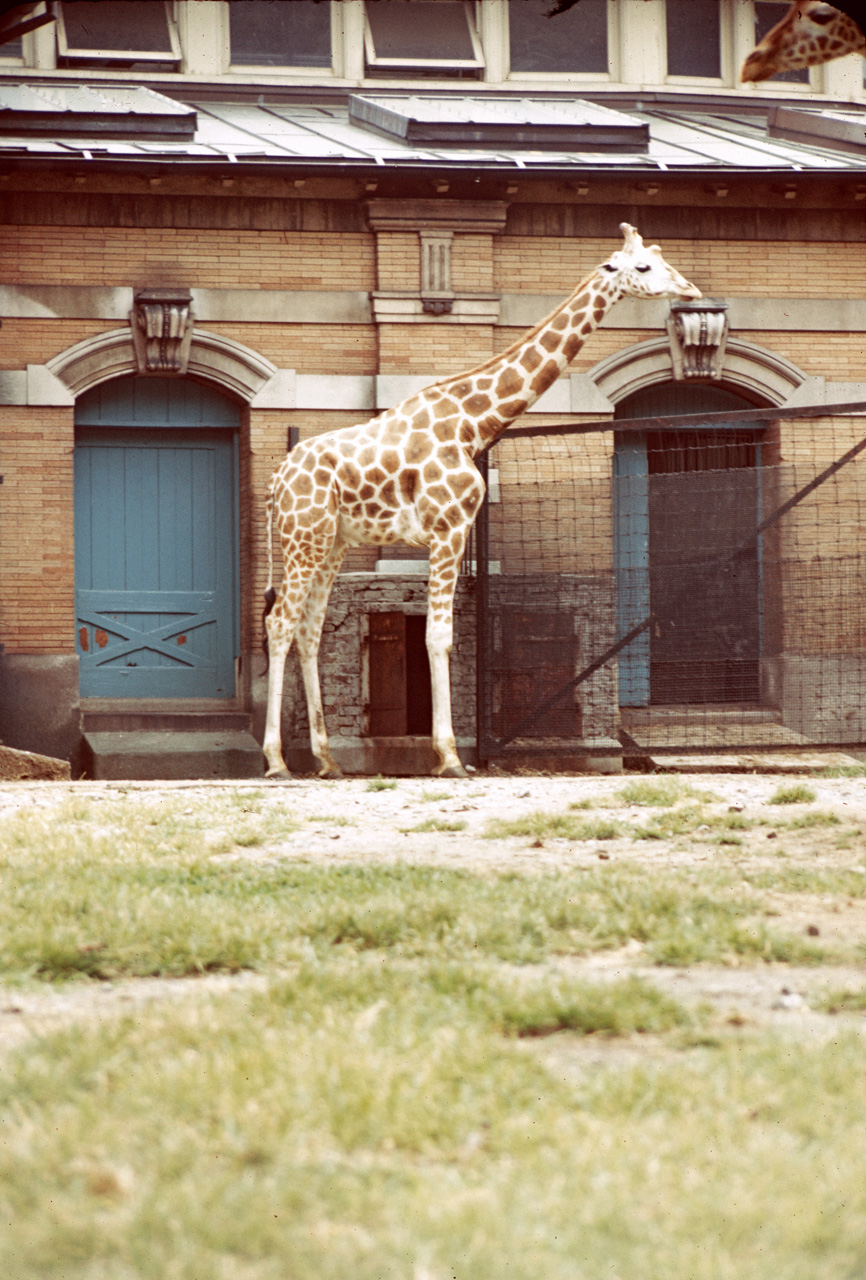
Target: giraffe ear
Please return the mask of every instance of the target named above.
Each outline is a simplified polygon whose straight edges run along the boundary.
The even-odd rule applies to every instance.
[[[624,237],[624,248],[626,252],[638,252],[643,246],[642,238],[635,228],[629,224],[624,222],[620,224],[620,230]]]

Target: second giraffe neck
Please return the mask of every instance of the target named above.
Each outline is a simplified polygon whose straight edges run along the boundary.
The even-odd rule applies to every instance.
[[[474,369],[437,384],[428,390],[458,399],[464,417],[469,417],[475,424],[475,441],[463,441],[473,456],[490,445],[549,388],[564,371],[620,295],[602,274],[594,272],[553,312],[504,352]]]

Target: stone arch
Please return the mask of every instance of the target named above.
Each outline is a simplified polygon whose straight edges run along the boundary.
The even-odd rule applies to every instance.
[[[772,407],[800,401],[798,393],[818,380],[809,377],[790,361],[754,343],[730,337],[727,343],[720,381],[710,385],[723,385],[756,401],[762,401]],[[598,363],[587,375],[612,406],[635,392],[658,383],[672,381],[673,373],[669,338],[661,335],[627,347]]]
[[[193,334],[187,376],[211,383],[248,403],[272,404],[275,390],[279,387],[281,404],[286,408],[286,390],[281,384],[288,378],[293,379],[291,371],[279,370],[271,361],[240,343],[197,327]],[[66,349],[47,363],[46,368],[62,385],[73,399],[85,391],[104,382],[137,373],[137,365],[130,326],[124,326],[86,339]]]

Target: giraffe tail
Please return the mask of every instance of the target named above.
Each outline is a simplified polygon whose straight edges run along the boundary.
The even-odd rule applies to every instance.
[[[266,619],[273,609],[276,599],[276,592],[273,585],[273,549],[272,544],[273,524],[274,487],[272,481],[267,492],[266,505],[267,552],[268,562],[268,584],[264,595],[265,605],[262,616],[263,635],[262,642],[262,647],[265,657],[265,667],[262,674],[267,675],[269,671],[269,646]]]

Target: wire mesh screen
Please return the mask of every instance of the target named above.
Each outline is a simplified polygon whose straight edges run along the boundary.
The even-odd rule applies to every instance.
[[[479,574],[479,738],[482,760],[526,751],[562,752],[614,743],[642,754],[855,745],[866,742],[866,561],[861,534],[866,508],[866,418],[855,415],[770,421],[760,412],[756,422],[677,427],[669,420],[650,429],[618,429],[506,435],[489,453],[489,500],[480,520],[475,549]]]

